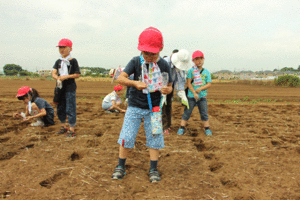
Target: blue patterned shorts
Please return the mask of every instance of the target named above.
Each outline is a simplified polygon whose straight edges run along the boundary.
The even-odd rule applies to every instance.
[[[121,132],[119,138],[118,143],[124,147],[127,148],[133,148],[135,143],[136,137],[140,127],[142,120],[143,117],[144,119],[144,127],[146,135],[146,146],[153,149],[161,149],[165,147],[163,134],[156,135],[152,135],[151,127],[150,110],[146,109],[143,109],[135,107],[128,107],[125,116]]]

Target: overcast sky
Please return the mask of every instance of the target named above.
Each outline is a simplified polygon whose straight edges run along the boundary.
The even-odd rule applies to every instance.
[[[1,0],[0,13],[0,59],[0,66],[2,71],[4,64],[17,64],[30,71],[45,69],[51,69],[59,56],[57,45],[59,40],[63,38],[68,38],[72,40],[73,46],[72,56],[78,60],[80,66],[111,68],[119,66],[126,66],[132,57],[139,55],[137,48],[139,35],[146,27],[153,26],[157,28],[163,33],[164,47],[161,56],[170,55],[173,49],[187,49],[191,54],[196,50],[201,50],[205,56],[205,62],[204,67],[213,72],[225,69],[234,71],[249,70],[256,71],[287,67],[299,68],[300,63],[300,0],[212,0],[208,1],[198,0],[177,0],[171,1],[165,0],[155,1],[128,0],[126,1],[116,0],[12,0]]]

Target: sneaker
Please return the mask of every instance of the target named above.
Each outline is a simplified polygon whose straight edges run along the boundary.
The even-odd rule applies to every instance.
[[[155,168],[153,168],[149,170],[149,174],[150,182],[153,183],[161,181],[161,178],[159,173],[157,169]]]
[[[205,130],[205,135],[208,136],[212,136],[212,131],[210,129],[206,129],[208,130]]]
[[[178,135],[183,135],[185,133],[185,129],[183,128],[179,128],[177,134]]]
[[[65,128],[62,126],[59,132],[55,133],[59,135],[66,133],[68,130],[69,129]]]
[[[76,135],[74,131],[73,133],[70,129],[67,133],[67,137],[76,137]]]
[[[37,122],[31,123],[31,126],[38,127],[44,126],[44,122],[40,120],[35,121]]]
[[[126,175],[125,169],[121,166],[116,166],[116,167],[112,175],[111,179],[117,180],[121,180],[122,179],[124,175]]]

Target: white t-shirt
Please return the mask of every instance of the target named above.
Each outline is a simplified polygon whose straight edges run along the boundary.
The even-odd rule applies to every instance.
[[[118,102],[122,103],[122,101],[120,97],[119,97],[115,91],[112,92],[106,96],[103,100],[103,102],[110,103],[112,103],[112,101],[115,101],[115,103],[119,103]]]

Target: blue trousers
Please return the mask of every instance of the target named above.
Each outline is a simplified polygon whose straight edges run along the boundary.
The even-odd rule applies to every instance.
[[[197,101],[193,98],[188,97],[189,109],[185,106],[184,113],[182,117],[183,120],[187,121],[190,117],[195,106],[198,106],[199,111],[200,115],[202,121],[207,121],[209,120],[207,112],[207,101],[206,97],[203,97],[201,98]]]
[[[72,91],[70,92],[66,92],[62,93],[62,97],[61,100],[57,106],[57,114],[59,119],[61,123],[65,123],[66,122],[66,118],[68,115],[68,122],[70,127],[75,127],[76,123],[76,91]]]

